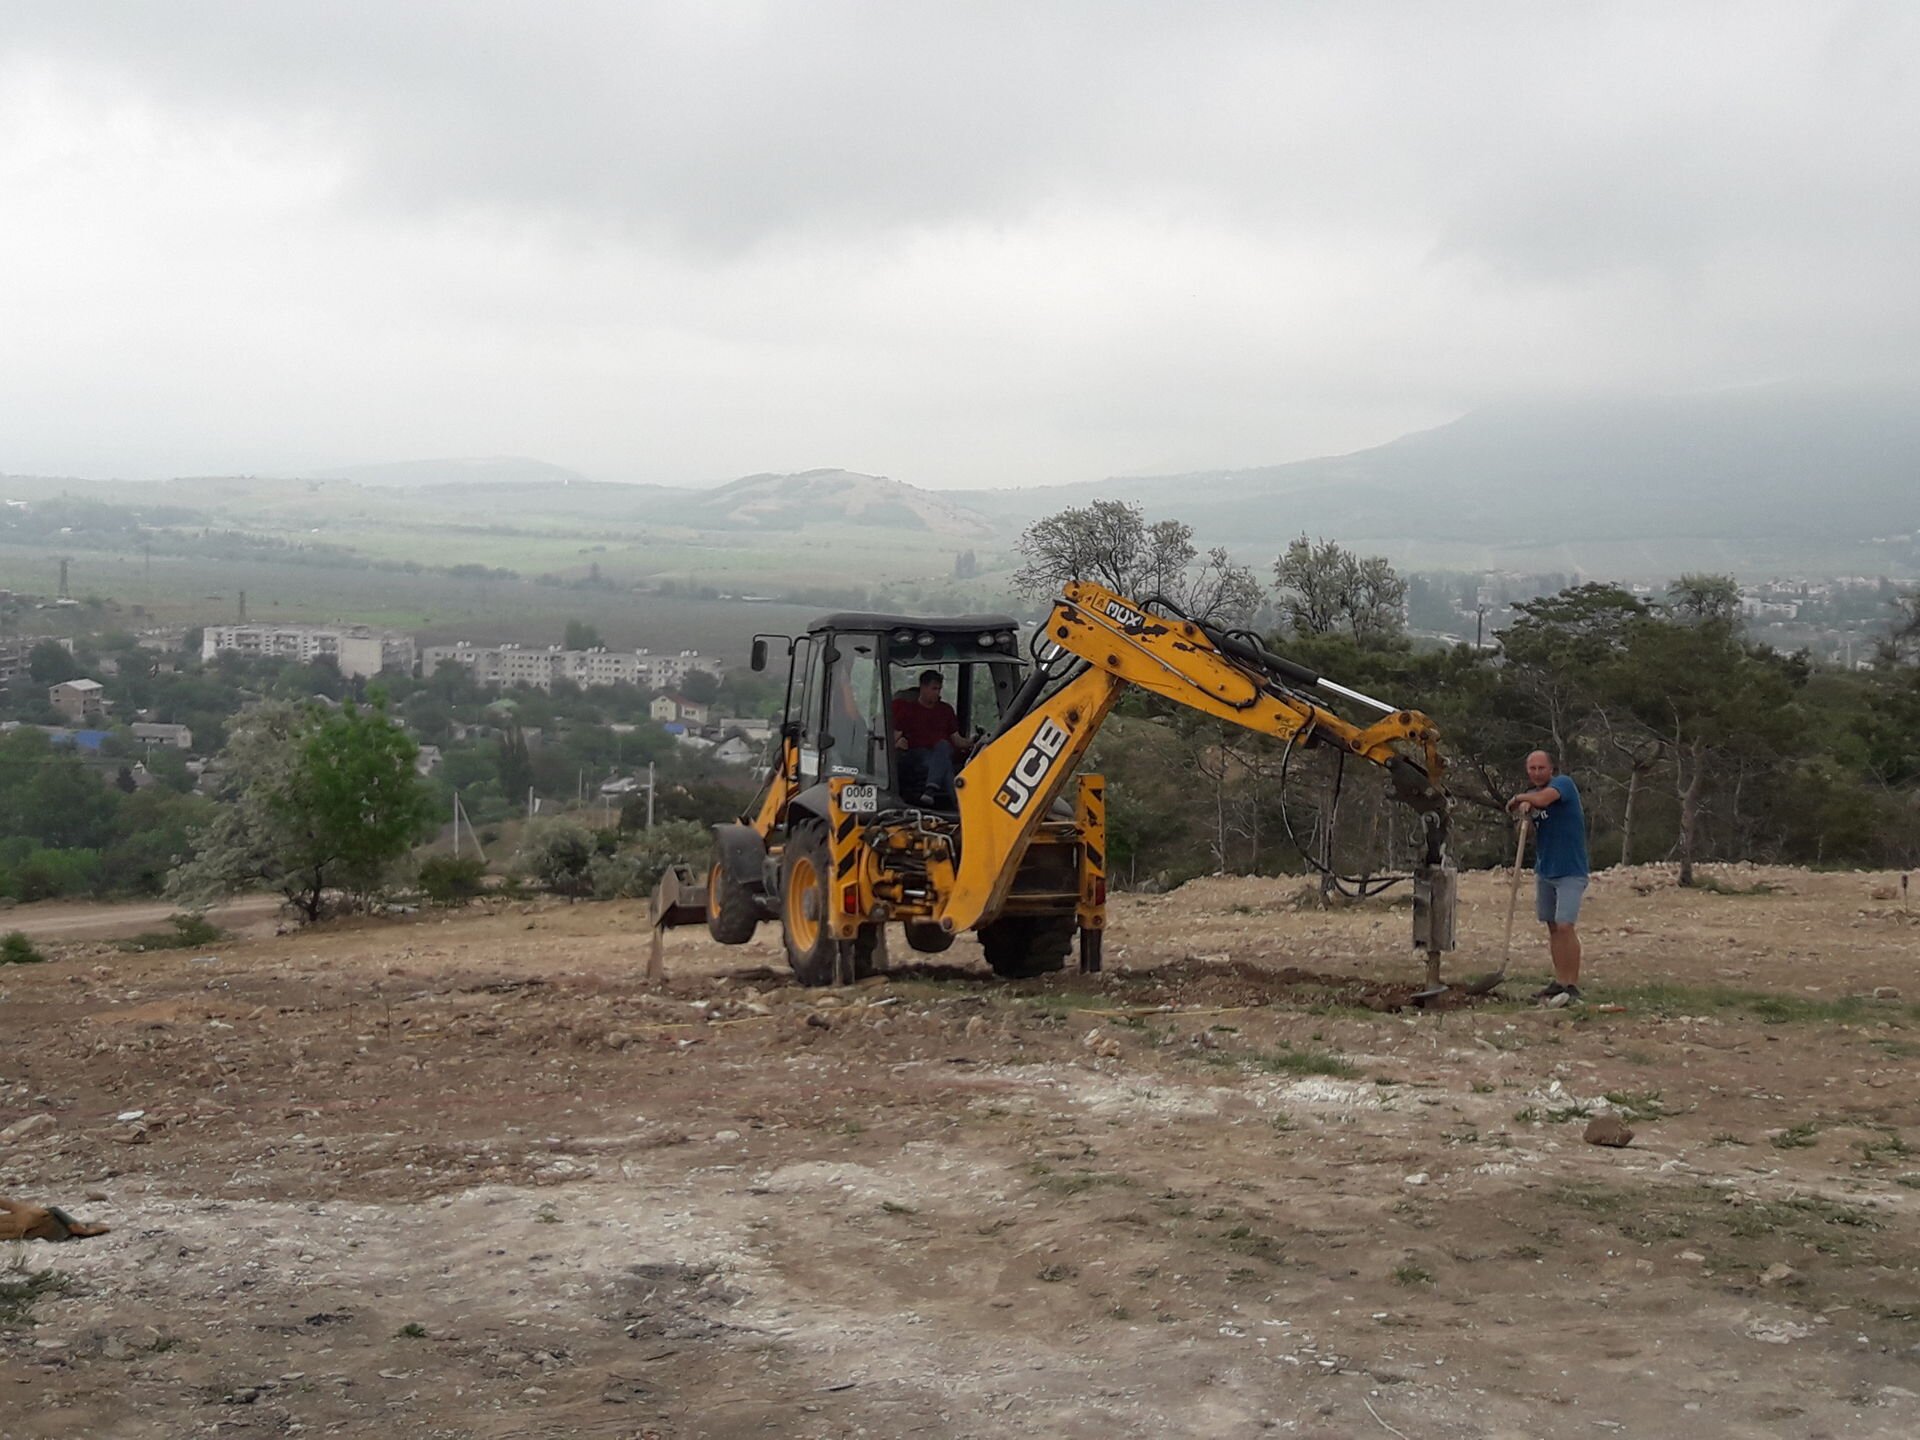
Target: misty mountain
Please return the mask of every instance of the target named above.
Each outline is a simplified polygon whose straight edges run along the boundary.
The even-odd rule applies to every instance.
[[[1920,396],[1910,392],[1767,388],[1698,396],[1614,397],[1518,403],[1477,410],[1450,424],[1359,452],[1255,469],[1138,477],[1015,492],[949,492],[952,498],[1016,523],[1101,497],[1137,501],[1153,516],[1174,515],[1192,524],[1202,542],[1273,550],[1304,531],[1394,551],[1484,553],[1536,549],[1565,564],[1619,563],[1622,556],[1697,550],[1703,564],[1741,554],[1845,545],[1920,529]]]
[[[587,477],[578,472],[540,460],[512,457],[456,458],[381,463],[304,472],[299,478],[345,480],[376,487],[411,488],[457,485],[568,485],[586,482]]]
[[[677,512],[680,523],[706,528],[796,529],[809,525],[847,525],[924,532],[964,540],[989,538],[999,528],[993,520],[972,507],[956,503],[947,493],[929,491],[890,478],[832,469],[820,469],[794,474],[760,474],[741,478],[712,490],[690,492]]]

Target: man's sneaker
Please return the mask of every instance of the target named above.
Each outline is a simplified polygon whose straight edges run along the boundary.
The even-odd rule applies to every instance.
[[[1547,1008],[1563,1008],[1583,1004],[1583,998],[1577,986],[1565,986],[1560,988],[1559,993],[1550,997],[1543,1002]]]
[[[1579,1005],[1584,1003],[1584,998],[1577,985],[1564,987],[1563,993],[1569,1005]]]
[[[1537,1001],[1549,1001],[1564,992],[1567,988],[1556,980],[1534,994],[1532,998]]]

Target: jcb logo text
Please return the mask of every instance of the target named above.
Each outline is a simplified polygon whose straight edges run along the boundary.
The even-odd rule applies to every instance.
[[[996,796],[996,803],[1010,815],[1021,816],[1040,789],[1069,739],[1069,732],[1049,719],[1043,720],[1033,738],[1022,752]]]

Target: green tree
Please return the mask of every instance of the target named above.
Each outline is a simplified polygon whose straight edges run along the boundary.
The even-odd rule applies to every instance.
[[[316,920],[336,898],[355,905],[380,892],[395,864],[432,828],[434,816],[428,791],[413,769],[417,747],[380,709],[348,705],[336,712],[269,701],[242,716],[221,756],[220,798],[226,802],[211,823],[194,834],[199,853],[173,876],[168,891],[190,901],[259,886],[278,890],[305,920]]]
[[[1362,557],[1331,540],[1313,541],[1303,534],[1275,561],[1274,572],[1284,614],[1296,635],[1322,635],[1344,632],[1361,645],[1393,641],[1403,634],[1407,586],[1383,555]]]
[[[28,661],[29,677],[38,685],[48,686],[79,678],[82,672],[79,664],[71,652],[57,641],[49,639],[38,642],[29,652]]]
[[[585,650],[603,648],[606,644],[596,626],[588,622],[577,620],[569,620],[565,627],[563,648],[569,650]]]
[[[1653,615],[1631,622],[1610,685],[1649,732],[1660,735],[1672,764],[1679,815],[1676,847],[1682,885],[1692,885],[1710,783],[1718,773],[1742,762],[1757,770],[1776,769],[1804,738],[1804,724],[1794,712],[1795,673],[1771,650],[1745,648],[1725,610],[1710,605],[1673,615]]]
[[[516,805],[524,805],[529,791],[534,783],[534,765],[527,742],[519,725],[511,723],[506,734],[498,743],[496,760],[498,779],[502,792],[509,802]]]
[[[1246,624],[1261,604],[1260,586],[1249,571],[1231,562],[1225,549],[1216,547],[1202,554],[1193,544],[1191,527],[1174,519],[1147,524],[1139,505],[1102,499],[1082,508],[1069,508],[1033,523],[1018,541],[1023,560],[1013,579],[1015,588],[1037,599],[1048,599],[1069,579],[1089,580],[1140,604],[1161,596],[1196,618],[1223,623]]]

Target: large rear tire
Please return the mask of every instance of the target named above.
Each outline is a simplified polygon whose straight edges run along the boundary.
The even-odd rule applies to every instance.
[[[1013,979],[1027,978],[1063,970],[1077,924],[1073,914],[1061,916],[1033,915],[1007,916],[980,927],[977,933],[988,963],[997,976]]]
[[[873,974],[880,929],[877,925],[863,925],[855,939],[843,942],[833,939],[828,918],[831,913],[831,858],[825,828],[815,822],[795,827],[782,854],[781,921],[787,959],[802,986],[826,986],[835,982],[835,961],[842,945],[848,947],[851,973],[856,980]]]
[[[716,857],[709,872],[707,891],[707,924],[711,937],[719,943],[733,945],[744,944],[754,937],[760,918],[757,900],[728,874],[724,861]]]

